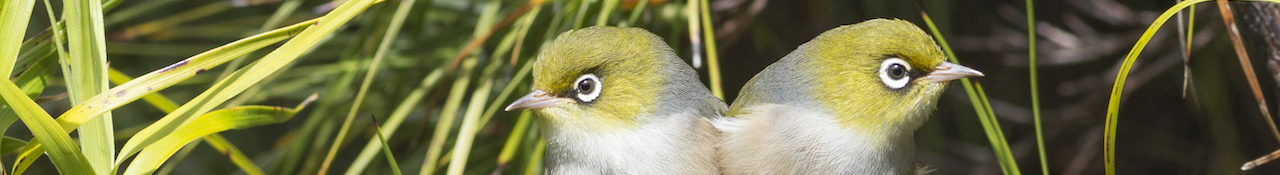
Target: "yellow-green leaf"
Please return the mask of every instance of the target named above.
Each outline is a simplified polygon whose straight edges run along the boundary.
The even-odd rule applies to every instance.
[[[66,82],[71,104],[94,103],[94,101],[85,101],[98,94],[109,88],[106,76],[106,52],[101,0],[64,0],[63,16],[66,17],[68,57],[62,63],[62,71]],[[110,112],[105,112],[97,114],[80,127],[79,138],[83,152],[96,174],[112,174],[115,150],[113,119]]]
[[[47,149],[47,153],[60,173],[67,174],[94,174],[87,160],[78,147],[54,120],[51,116],[47,113],[28,97],[11,81],[6,80],[0,80],[0,96],[6,104],[12,107],[22,121],[29,128],[36,139],[45,140],[50,143]]]
[[[66,134],[73,131],[93,117],[132,102],[144,96],[171,86],[189,78],[202,71],[217,66],[230,60],[284,40],[292,36],[299,31],[309,27],[320,19],[314,19],[235,41],[191,57],[187,59],[152,72],[99,94],[85,101],[92,102],[74,106],[56,119]],[[27,156],[34,156],[43,152],[34,150],[42,148],[40,138],[35,138],[24,149],[19,156],[20,160]],[[15,170],[22,170],[21,166],[31,162],[23,161],[17,161]],[[123,154],[114,160],[122,160]]]
[[[9,153],[17,150],[23,146],[27,143],[26,141],[11,137],[5,136],[4,135],[2,143],[1,141],[0,144],[0,155],[7,154]]]
[[[176,129],[170,134],[151,144],[141,151],[125,171],[125,175],[142,174],[151,174],[177,150],[195,139],[211,134],[232,129],[240,129],[269,124],[273,124],[286,121],[316,98],[314,94],[295,108],[286,108],[271,106],[251,106],[237,107],[215,111],[199,116],[188,123]]]
[[[191,121],[193,117],[210,111],[229,99],[237,95],[294,60],[317,44],[325,36],[373,4],[376,0],[352,0],[345,3],[323,17],[313,25],[261,59],[242,69],[237,71],[214,85],[208,90],[202,93],[177,109],[141,131],[127,142],[121,150],[117,160],[126,158],[155,142],[176,130],[180,126]]]
[[[12,71],[24,36],[29,19],[36,1],[32,0],[7,0],[0,3],[0,26],[5,26],[0,28],[0,74],[7,78]]]

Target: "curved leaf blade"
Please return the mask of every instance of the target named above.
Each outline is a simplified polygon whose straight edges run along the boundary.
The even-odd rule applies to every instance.
[[[6,104],[12,107],[22,121],[31,131],[36,139],[45,140],[50,143],[47,149],[47,153],[60,173],[67,174],[94,174],[88,161],[80,151],[77,144],[64,132],[61,129],[48,113],[47,113],[28,97],[11,81],[5,79],[0,82],[0,96]]]
[[[352,0],[345,3],[316,22],[310,27],[259,60],[244,68],[230,75],[176,110],[141,131],[127,142],[123,147],[117,159],[123,159],[128,157],[164,137],[166,133],[171,133],[186,123],[190,122],[194,117],[210,111],[231,98],[239,94],[299,57],[305,52],[318,44],[321,39],[373,4],[376,0]]]
[[[172,133],[150,145],[140,152],[123,174],[129,175],[138,174],[151,174],[175,152],[189,142],[208,135],[232,129],[241,129],[287,121],[318,96],[313,95],[296,108],[284,108],[272,106],[247,106],[224,109],[207,113],[178,128]]]

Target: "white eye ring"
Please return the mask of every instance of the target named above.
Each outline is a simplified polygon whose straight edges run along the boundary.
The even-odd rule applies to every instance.
[[[911,77],[907,75],[911,70],[911,66],[906,61],[899,58],[889,58],[884,60],[878,70],[879,76],[884,84],[889,87],[893,89],[897,89],[905,87],[909,81]]]
[[[580,101],[585,102],[591,102],[599,97],[602,86],[602,81],[601,83],[600,78],[593,74],[589,73],[581,76],[575,81],[572,86],[577,93],[577,97]]]

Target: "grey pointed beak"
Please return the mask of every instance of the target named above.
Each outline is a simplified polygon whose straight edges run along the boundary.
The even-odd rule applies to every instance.
[[[535,89],[535,90],[524,96],[516,100],[506,107],[504,111],[510,111],[522,109],[539,109],[544,108],[551,107],[555,106],[564,101],[571,101],[573,100],[557,97],[556,97],[544,91]]]
[[[958,79],[972,77],[982,77],[985,75],[983,73],[971,68],[949,62],[944,61],[939,65],[935,67],[933,72],[932,72],[923,78],[927,79],[933,83],[945,82]]]

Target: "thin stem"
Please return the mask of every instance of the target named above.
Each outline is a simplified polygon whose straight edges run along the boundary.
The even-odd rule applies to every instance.
[[[1048,164],[1046,154],[1043,129],[1042,123],[1040,102],[1038,88],[1036,49],[1036,34],[1034,8],[1032,0],[1026,0],[1028,32],[1029,68],[1030,86],[1030,90],[1032,101],[1032,109],[1036,136],[1037,146],[1042,173],[1045,175],[1049,174]]]
[[[703,38],[705,38],[708,70],[711,92],[717,97],[725,100],[721,80],[720,70],[718,62],[718,53],[715,38],[714,29],[711,23],[709,8],[708,9],[709,4],[707,0],[700,0],[700,6],[699,4],[702,26]]]

